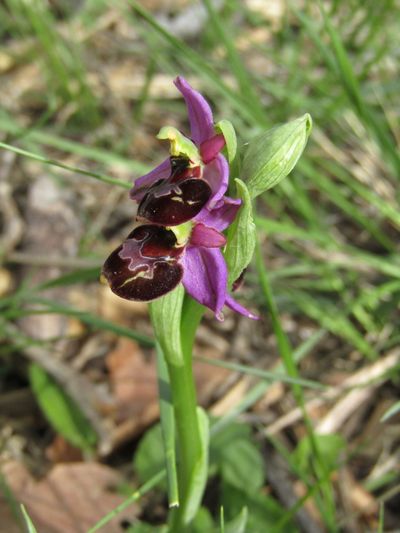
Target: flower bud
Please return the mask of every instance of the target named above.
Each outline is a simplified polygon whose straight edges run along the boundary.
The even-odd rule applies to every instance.
[[[312,120],[310,114],[306,114],[301,117],[288,123],[277,126],[257,136],[250,141],[245,152],[242,169],[242,174],[252,199],[276,185],[290,173],[296,164],[306,145],[312,126]]]

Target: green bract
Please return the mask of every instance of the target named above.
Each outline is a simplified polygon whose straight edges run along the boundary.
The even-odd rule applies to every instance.
[[[151,303],[150,308],[152,322],[157,332],[157,339],[168,363],[177,366],[183,366],[184,360],[182,349],[180,329],[182,307],[184,295],[184,289],[181,283],[175,289],[161,298]]]
[[[257,136],[250,141],[245,152],[242,169],[242,175],[252,198],[256,197],[276,185],[289,174],[296,164],[304,149],[312,127],[312,120],[310,114],[306,114],[301,117],[288,123],[273,128]]]
[[[235,158],[237,150],[237,140],[235,131],[233,126],[231,122],[225,119],[219,121],[215,126],[216,130],[221,132],[225,140],[229,163],[231,164]]]
[[[235,179],[237,191],[237,196],[242,199],[242,204],[238,213],[234,221],[231,225],[228,231],[228,243],[225,252],[225,258],[229,273],[228,282],[229,287],[238,278],[251,261],[254,252],[256,240],[256,228],[253,219],[251,198],[247,186],[239,179]]]

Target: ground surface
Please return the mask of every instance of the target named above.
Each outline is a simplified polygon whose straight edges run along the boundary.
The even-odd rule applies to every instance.
[[[181,73],[213,103],[216,119],[227,118],[234,123],[241,145],[262,130],[309,112],[315,124],[308,148],[295,172],[257,202],[257,224],[261,253],[248,271],[239,299],[262,316],[257,323],[228,313],[221,324],[208,313],[199,331],[195,352],[199,400],[213,416],[244,422],[251,431],[251,464],[240,451],[232,455],[239,469],[232,473],[218,457],[218,439],[205,505],[216,518],[221,502],[233,516],[246,504],[253,518],[248,532],[264,531],[263,522],[274,531],[396,531],[400,526],[399,414],[382,421],[383,415],[397,402],[399,389],[399,307],[400,279],[398,178],[399,174],[398,37],[398,5],[394,2],[325,2],[326,20],[314,2],[240,2],[140,1],[152,18],[147,19],[129,2],[33,2],[10,0],[0,7],[0,142],[72,168],[62,169],[6,149],[0,149],[1,258],[0,281],[1,376],[0,389],[1,532],[19,531],[17,502],[24,502],[40,533],[85,532],[157,471],[140,467],[138,441],[159,416],[151,327],[145,305],[119,301],[99,279],[100,264],[130,231],[135,210],[125,188],[80,174],[75,168],[129,182],[165,158],[167,148],[154,138],[161,126],[174,125],[187,132],[184,106],[171,80]],[[101,530],[119,533],[140,519],[159,524],[165,519],[165,496],[152,490],[119,514]],[[284,376],[295,376],[295,385],[274,377],[252,375],[252,369],[279,371],[284,360]],[[278,315],[273,321],[264,276],[271,284]],[[254,464],[261,473],[260,481],[251,481]]]

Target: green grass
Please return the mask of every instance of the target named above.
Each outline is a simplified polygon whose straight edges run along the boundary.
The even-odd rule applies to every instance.
[[[398,25],[395,0],[339,2],[320,3],[287,1],[280,28],[274,30],[262,15],[250,12],[243,2],[229,0],[219,12],[209,0],[203,3],[212,20],[201,35],[188,42],[169,32],[138,1],[112,3],[139,38],[117,52],[123,57],[133,55],[142,69],[142,89],[131,115],[139,132],[156,134],[150,110],[156,105],[162,114],[170,117],[175,109],[177,124],[185,115],[182,103],[152,98],[151,87],[156,74],[164,73],[172,78],[179,73],[192,77],[214,105],[216,119],[229,118],[237,130],[239,146],[264,129],[309,111],[315,126],[306,152],[290,177],[258,200],[256,221],[260,243],[256,264],[247,277],[248,292],[272,328],[292,396],[303,412],[303,425],[315,452],[314,461],[294,473],[309,489],[294,509],[288,510],[286,520],[310,498],[317,504],[325,528],[337,532],[336,522],[344,516],[335,499],[336,482],[327,472],[318,445],[318,437],[304,408],[306,395],[312,394],[297,362],[297,354],[281,316],[289,316],[297,324],[307,321],[318,334],[314,350],[327,338],[334,339],[349,351],[358,354],[360,366],[377,359],[399,341],[396,329],[400,283],[399,230],[400,226],[398,126]],[[46,88],[38,116],[30,117],[7,108],[0,109],[1,150],[13,150],[22,169],[28,157],[44,172],[54,166],[62,168],[63,187],[73,187],[73,173],[86,183],[94,179],[114,187],[128,188],[131,175],[139,176],[164,157],[163,147],[143,157],[133,147],[122,126],[116,125],[117,134],[102,142],[101,130],[114,120],[111,110],[89,84],[92,52],[90,37],[79,39],[77,29],[90,33],[108,6],[86,2],[82,10],[64,12],[62,21],[69,31],[61,31],[62,24],[46,3],[9,0],[0,9],[3,50],[11,39],[27,43],[24,54],[16,55],[16,64],[39,63]],[[3,325],[27,313],[50,312],[76,317],[91,327],[127,336],[151,346],[152,340],[141,334],[82,311],[45,298],[44,286],[0,300]],[[226,416],[229,421],[254,405],[267,389],[270,382],[261,379]],[[93,257],[100,263],[108,246],[105,233],[87,224]],[[54,284],[74,284],[83,289],[87,283],[96,282],[96,271],[74,272]],[[251,35],[260,30],[266,35],[244,51],[238,48],[237,38]],[[59,118],[71,108],[70,119],[64,122]],[[246,371],[243,367],[231,363],[231,371]],[[81,248],[81,259],[89,257],[86,246]],[[382,505],[380,530],[386,516]],[[225,417],[212,428],[223,426]],[[314,352],[305,352],[303,362]],[[283,519],[279,531],[286,531]],[[389,480],[381,489],[391,487]]]

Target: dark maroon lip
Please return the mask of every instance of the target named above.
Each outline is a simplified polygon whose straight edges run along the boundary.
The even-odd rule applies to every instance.
[[[203,208],[207,203],[212,193],[211,189],[207,182],[203,179],[198,177],[188,177],[182,180],[161,180],[151,187],[141,201],[138,208],[138,216],[155,224],[159,224],[169,226],[178,225],[188,221],[195,217]]]
[[[178,260],[184,251],[183,247],[178,247],[175,235],[172,231],[160,226],[148,224],[136,227],[130,234],[124,243],[112,252],[104,264],[102,272],[114,293],[127,300],[151,301],[173,290],[181,282],[183,275],[183,269]]]
[[[169,226],[179,225],[190,220],[196,216],[207,203],[212,193],[210,185],[201,177],[202,171],[201,166],[192,166],[190,161],[187,157],[179,156],[172,156],[170,159],[171,171],[169,178],[165,179],[160,179],[150,187],[146,189],[146,192],[139,204],[137,215],[140,220],[147,221],[154,224]]]

